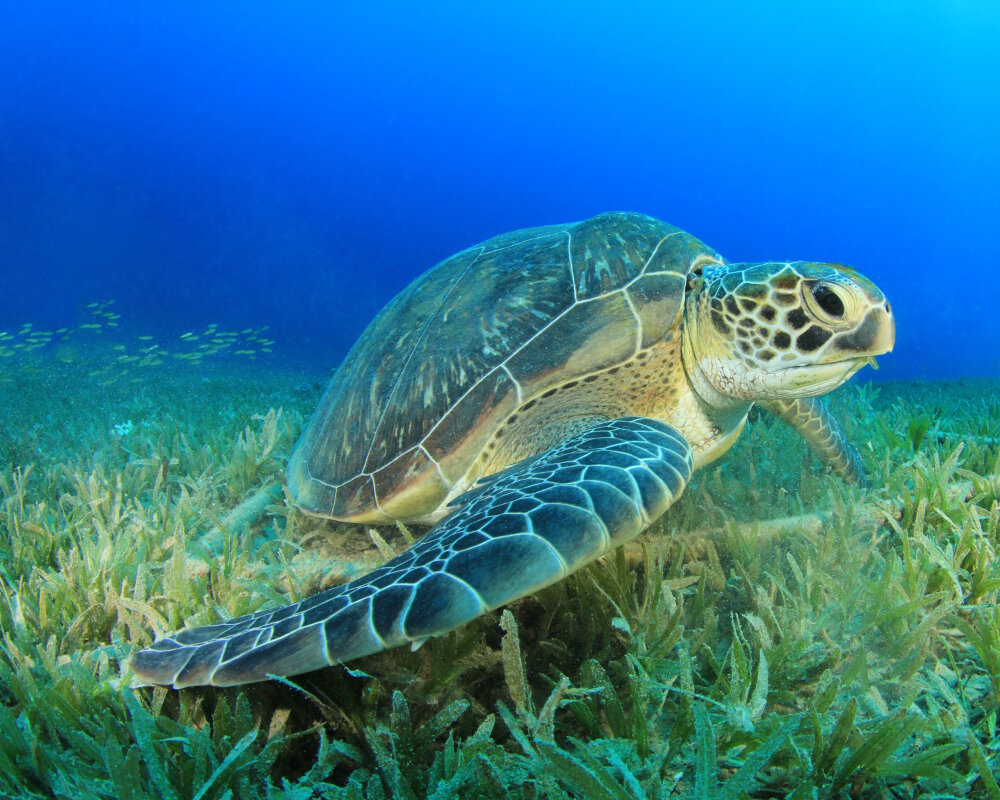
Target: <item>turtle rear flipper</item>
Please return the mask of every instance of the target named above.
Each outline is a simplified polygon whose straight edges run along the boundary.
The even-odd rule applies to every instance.
[[[665,511],[682,493],[692,471],[692,452],[686,440],[672,427],[651,419],[632,417],[602,422],[486,484],[467,504],[441,521],[410,549],[363,577],[290,606],[235,619],[229,623],[181,631],[134,655],[131,667],[142,682],[176,686],[242,684],[266,679],[270,675],[294,675],[445,633],[486,612],[557,581],[638,534]]]

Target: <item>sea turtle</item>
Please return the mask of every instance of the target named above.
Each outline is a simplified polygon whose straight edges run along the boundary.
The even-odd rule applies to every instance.
[[[481,614],[551,584],[640,533],[678,498],[694,470],[716,459],[732,446],[755,402],[777,413],[846,479],[863,479],[859,456],[816,396],[831,390],[894,345],[894,319],[883,292],[852,268],[812,262],[729,263],[696,238],[660,220],[633,213],[607,213],[579,223],[528,229],[501,235],[451,257],[422,275],[386,306],[363,333],[334,377],[289,460],[286,484],[298,504],[310,514],[363,523],[434,522],[428,533],[408,550],[359,579],[288,606],[168,635],[134,656],[131,667],[142,682],[178,686],[239,684],[308,671],[448,632]]]

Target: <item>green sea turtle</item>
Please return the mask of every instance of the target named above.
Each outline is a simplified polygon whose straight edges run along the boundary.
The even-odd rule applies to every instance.
[[[374,319],[341,365],[290,458],[286,481],[297,503],[310,514],[358,522],[434,522],[432,529],[411,548],[365,576],[295,604],[169,635],[134,656],[132,666],[140,681],[177,686],[239,684],[308,671],[445,633],[497,607],[559,580],[640,533],[678,498],[694,470],[718,458],[732,445],[756,402],[797,428],[815,452],[848,479],[862,479],[861,459],[816,396],[835,388],[894,343],[894,319],[882,291],[851,268],[812,262],[728,263],[698,239],[662,221],[632,213],[609,213],[575,224],[534,228],[498,236],[447,259],[414,281]]]

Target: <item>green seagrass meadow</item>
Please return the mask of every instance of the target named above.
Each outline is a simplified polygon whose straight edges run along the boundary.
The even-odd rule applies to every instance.
[[[328,376],[274,366],[262,329],[188,334],[176,355],[149,343],[81,347],[28,329],[0,340],[0,794],[30,798],[711,798],[998,797],[1000,697],[1000,381],[853,384],[835,392],[830,401],[864,456],[871,486],[859,491],[826,472],[791,430],[761,412],[727,457],[697,474],[679,504],[630,546],[543,592],[412,651],[395,650],[289,680],[225,689],[171,691],[133,686],[127,657],[171,629],[215,622],[309,595],[379,564],[422,531],[341,524],[306,517],[275,489],[259,522],[249,527],[229,512],[281,478],[285,461]]]

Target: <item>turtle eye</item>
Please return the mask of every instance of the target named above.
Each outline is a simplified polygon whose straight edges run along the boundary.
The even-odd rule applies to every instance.
[[[823,283],[817,283],[812,287],[811,292],[816,305],[823,312],[832,319],[837,320],[843,319],[845,312],[845,306],[843,301],[839,295],[827,284]]]

